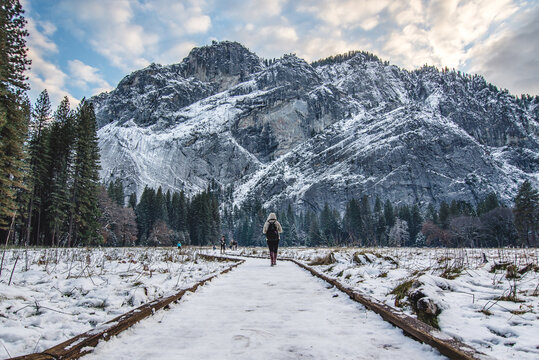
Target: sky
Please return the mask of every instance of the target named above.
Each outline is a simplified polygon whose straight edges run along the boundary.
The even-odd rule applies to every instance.
[[[75,106],[80,99],[114,89],[123,77],[152,63],[167,64],[180,62],[193,47],[208,45],[214,40],[238,41],[262,58],[278,58],[287,53],[293,53],[309,62],[351,50],[368,51],[393,64],[411,70],[426,64],[457,69],[467,73],[483,75],[486,80],[517,95],[524,93],[539,95],[539,0],[21,0],[30,34],[27,40],[28,54],[32,62],[28,75],[31,88],[29,95],[33,104],[42,90],[47,89],[54,106],[66,95]]]

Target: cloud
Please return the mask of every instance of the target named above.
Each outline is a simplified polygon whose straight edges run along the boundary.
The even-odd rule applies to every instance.
[[[318,1],[304,1],[299,5],[298,10],[304,12],[310,13],[319,19],[334,27],[360,27],[366,30],[372,30],[378,23],[378,15],[383,12],[390,3],[390,0],[367,0],[363,1],[349,0],[320,0]]]
[[[188,1],[155,0],[145,2],[141,7],[142,12],[157,19],[159,23],[164,24],[168,36],[175,38],[179,38],[185,35],[206,33],[211,27],[211,17],[207,14],[205,9],[207,5],[205,1]]]
[[[266,0],[262,1],[258,0],[229,0],[222,3],[223,5],[219,7],[219,11],[229,18],[249,22],[257,21],[256,22],[268,20],[273,17],[278,17],[282,15],[283,9],[288,0]]]
[[[518,95],[524,93],[539,95],[539,43],[536,38],[539,33],[539,5],[518,15],[511,24],[505,27],[500,33],[490,38],[483,45],[475,47],[471,53],[470,70],[484,75],[487,81],[492,82],[501,87],[507,88],[512,93]]]
[[[70,82],[74,83],[78,87],[85,90],[89,88],[92,84],[97,86],[94,86],[92,95],[105,91],[110,91],[112,88],[110,84],[99,75],[99,69],[86,64],[79,60],[68,60],[68,66],[70,73]]]
[[[465,65],[471,55],[471,50],[493,34],[501,24],[518,10],[516,5],[510,0],[435,0],[425,3],[415,0],[410,0],[406,2],[398,2],[391,5],[388,9],[391,18],[397,26],[388,34],[381,36],[380,41],[383,45],[380,50],[382,56],[387,57],[402,66],[410,68],[417,67],[427,63],[431,65],[459,68]]]
[[[187,56],[191,49],[192,49],[197,45],[193,42],[185,41],[174,45],[164,52],[157,58],[157,62],[163,64],[167,64],[176,63],[180,62],[183,58]]]
[[[105,1],[95,0],[88,0],[83,2],[64,1],[61,6],[72,16],[76,17],[76,24],[84,28],[83,35],[95,51],[108,59],[115,67],[129,71],[148,65],[150,61],[146,58],[147,54],[151,53],[159,40],[159,36],[147,30],[135,22],[135,12],[133,8],[137,3],[126,0]]]
[[[27,73],[31,89],[29,93],[30,100],[35,100],[41,91],[47,89],[52,104],[58,104],[64,96],[68,96],[73,104],[77,104],[78,100],[70,94],[65,85],[68,76],[56,65],[52,62],[46,59],[48,56],[57,54],[58,50],[57,45],[48,37],[54,34],[56,27],[49,23],[45,22],[37,22],[31,17],[26,17],[29,36],[27,44],[28,48],[28,58],[32,60],[32,65]]]

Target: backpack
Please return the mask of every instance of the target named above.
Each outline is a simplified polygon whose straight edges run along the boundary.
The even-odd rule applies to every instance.
[[[269,221],[269,224],[266,233],[267,240],[274,241],[279,240],[279,235],[278,230],[274,219],[273,221]]]

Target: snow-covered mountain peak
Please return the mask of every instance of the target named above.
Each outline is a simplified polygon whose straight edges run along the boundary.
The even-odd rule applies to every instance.
[[[539,101],[537,97],[516,98],[488,83],[480,76],[427,67],[412,71],[399,68],[365,52],[352,52],[309,63],[293,54],[274,60],[262,60],[239,43],[226,41],[194,49],[181,63],[163,66],[155,64],[126,76],[114,91],[91,98],[96,107],[102,156],[102,177],[106,181],[120,177],[128,190],[141,193],[145,185],[193,193],[202,190],[213,180],[224,186],[234,187],[232,202],[238,205],[249,199],[258,198],[268,206],[322,207],[325,201],[340,210],[350,198],[365,195],[400,202],[438,203],[455,199],[476,202],[492,190],[507,202],[515,195],[518,184],[528,178],[537,186],[539,175]]]

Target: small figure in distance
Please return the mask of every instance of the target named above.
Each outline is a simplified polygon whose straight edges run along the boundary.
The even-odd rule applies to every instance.
[[[233,250],[237,250],[237,245],[238,245],[236,241],[233,239],[231,239],[230,242],[230,249]]]
[[[278,221],[275,213],[270,213],[265,223],[263,228],[263,232],[266,236],[268,246],[270,254],[271,266],[275,266],[276,264],[278,246],[280,238],[280,234],[283,231],[281,225]]]
[[[220,242],[220,253],[223,254],[225,253],[226,243],[226,239],[224,235],[222,235]]]

